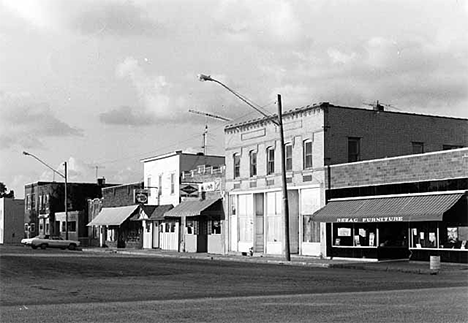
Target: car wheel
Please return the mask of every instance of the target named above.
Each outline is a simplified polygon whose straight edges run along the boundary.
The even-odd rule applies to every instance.
[[[37,249],[38,247],[35,245],[31,245],[32,250],[33,249]]]
[[[40,245],[41,249],[46,249],[47,248],[47,244],[42,244]]]
[[[76,244],[70,244],[68,247],[69,250],[75,250],[76,248]]]

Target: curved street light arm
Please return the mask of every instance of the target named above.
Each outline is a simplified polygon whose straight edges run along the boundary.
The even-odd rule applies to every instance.
[[[54,169],[50,166],[34,155],[25,151],[23,151],[23,154],[27,156],[30,156],[34,158],[45,166],[52,170],[52,171],[60,176],[65,179],[66,178],[64,174],[61,173]]]
[[[252,108],[254,109],[265,117],[267,118],[271,118],[273,117],[265,113],[256,107],[250,102],[230,88],[223,83],[213,78],[209,75],[201,74],[200,73],[198,77],[200,81],[211,81],[217,83],[223,87],[234,95]],[[272,121],[277,125],[279,125],[279,122],[273,118]]]

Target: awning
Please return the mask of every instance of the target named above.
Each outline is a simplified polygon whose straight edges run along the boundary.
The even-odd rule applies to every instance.
[[[464,194],[464,192],[459,192],[455,193],[444,193],[412,194],[359,198],[332,200],[324,207],[313,214],[313,220],[318,222],[361,223],[386,222],[406,222],[429,221],[442,221],[444,213],[454,206]]]
[[[129,206],[108,208],[102,208],[101,212],[86,226],[98,226],[102,225],[115,226],[119,226],[128,218],[132,215],[139,206],[137,205],[133,205]]]
[[[144,205],[140,206],[139,212],[134,215],[129,219],[132,221],[140,221],[144,220],[151,221],[160,221],[164,220],[164,214],[168,211],[175,207],[171,204],[167,204],[169,205],[157,205],[159,206]]]
[[[190,217],[202,215],[207,215],[212,212],[219,214],[222,210],[222,206],[220,206],[217,209],[215,205],[218,201],[222,205],[221,199],[207,199],[205,200],[188,200],[184,201],[175,207],[171,210],[165,213],[165,217]]]

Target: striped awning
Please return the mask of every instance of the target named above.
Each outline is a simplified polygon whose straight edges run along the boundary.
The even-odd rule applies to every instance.
[[[221,199],[207,199],[205,200],[188,200],[184,201],[175,207],[171,210],[165,213],[164,217],[192,217],[196,216],[205,215],[212,212],[218,213],[222,212],[222,203]],[[219,205],[215,204],[219,203]]]
[[[102,208],[101,212],[86,226],[98,226],[102,225],[113,226],[119,226],[132,215],[140,207],[137,205],[133,205],[129,206],[118,207],[106,208]]]
[[[439,193],[417,194],[409,194],[394,196],[383,196],[360,198],[340,199],[332,200],[324,207],[313,214],[313,220],[319,222],[344,223],[348,222],[353,223],[392,222],[442,221],[444,213],[454,206],[462,197],[466,193],[462,192],[452,193],[437,192]]]

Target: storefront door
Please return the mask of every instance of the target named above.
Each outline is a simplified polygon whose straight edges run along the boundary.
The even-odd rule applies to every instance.
[[[166,250],[172,250],[179,251],[179,225],[178,221],[169,221],[163,222],[160,226],[160,243],[161,249]]]

